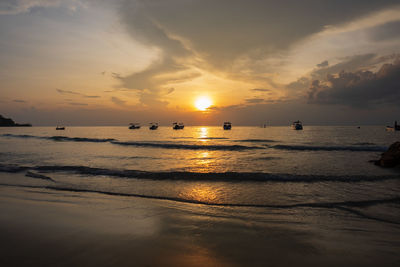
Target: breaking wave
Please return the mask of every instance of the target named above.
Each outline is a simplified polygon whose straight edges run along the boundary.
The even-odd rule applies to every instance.
[[[27,138],[40,139],[56,141],[60,141],[79,142],[90,142],[99,143],[110,142],[115,141],[115,139],[109,138],[101,139],[103,138],[90,138],[76,137],[56,136],[41,136],[25,135],[5,134],[1,135],[5,137],[22,138]]]
[[[27,171],[52,172],[74,173],[75,174],[93,176],[106,176],[122,178],[148,179],[151,180],[162,180],[203,181],[213,181],[217,182],[221,181],[242,182],[299,182],[303,183],[326,182],[355,182],[378,181],[393,179],[400,179],[400,175],[387,175],[383,176],[377,175],[373,176],[357,175],[345,175],[341,176],[325,175],[300,175],[279,173],[243,172],[203,173],[170,171],[172,172],[154,172],[135,170],[126,170],[99,168],[84,166],[63,166],[59,165],[37,166],[24,166],[0,164],[0,172],[4,172],[15,173]]]
[[[241,140],[235,140],[235,142],[244,142],[259,143],[270,143],[277,142],[279,141],[268,139],[243,139]]]
[[[179,149],[202,150],[222,150],[237,151],[255,149],[265,149],[262,147],[253,146],[233,145],[205,145],[189,144],[167,143],[140,142],[128,142],[112,141],[109,143],[125,146],[148,147],[152,147],[170,149]]]
[[[383,152],[387,150],[387,147],[379,146],[318,146],[296,145],[275,145],[273,146],[268,146],[271,148],[282,150],[303,151],[345,151],[364,152]]]
[[[49,140],[61,142],[82,142],[105,143],[109,143],[124,146],[147,147],[159,148],[170,149],[178,149],[201,150],[215,150],[238,151],[256,149],[266,149],[263,147],[254,146],[232,145],[210,145],[188,144],[173,143],[149,142],[138,141],[136,142],[132,141],[132,142],[119,141],[115,139],[109,138],[89,138],[77,137],[55,136],[42,136],[24,135],[6,134],[1,135],[5,137],[22,138],[31,138]]]

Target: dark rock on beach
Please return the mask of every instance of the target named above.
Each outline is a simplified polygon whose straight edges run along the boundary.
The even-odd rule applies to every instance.
[[[389,168],[394,167],[398,165],[400,165],[400,142],[396,142],[392,144],[386,152],[384,152],[379,160],[375,161],[375,164],[379,166]]]
[[[0,115],[0,127],[30,127],[33,125],[26,123],[28,124],[21,124],[15,123],[12,119],[3,117],[4,116]]]

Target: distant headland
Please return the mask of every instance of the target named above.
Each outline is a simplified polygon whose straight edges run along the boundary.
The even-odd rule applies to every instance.
[[[32,125],[28,123],[24,124],[15,123],[12,119],[3,117],[4,116],[0,115],[0,127],[31,127]]]

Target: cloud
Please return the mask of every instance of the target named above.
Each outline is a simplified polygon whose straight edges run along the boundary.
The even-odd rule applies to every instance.
[[[312,82],[317,80],[322,84],[326,81],[328,76],[339,74],[341,72],[356,72],[369,70],[372,71],[377,71],[382,65],[386,63],[390,63],[396,61],[400,56],[396,54],[392,54],[383,56],[379,56],[373,53],[369,53],[367,54],[357,55],[341,58],[339,62],[335,64],[326,66],[321,68],[321,67],[314,68],[311,72],[299,78],[295,81],[285,85],[285,88],[290,90],[290,91],[301,95],[301,93],[308,90],[312,84]]]
[[[296,0],[272,1],[249,0],[244,3],[238,0],[193,0],[189,1],[177,0],[164,1],[160,0],[148,1],[139,0],[135,1],[122,1],[119,14],[122,23],[131,37],[147,46],[159,50],[159,58],[146,69],[129,75],[114,75],[120,81],[122,87],[138,91],[140,99],[148,99],[141,94],[151,94],[161,99],[165,89],[171,86],[178,88],[177,83],[181,84],[211,73],[218,78],[246,82],[255,86],[266,84],[276,91],[279,86],[275,86],[274,78],[289,76],[284,74],[279,76],[277,72],[288,72],[287,65],[297,61],[290,57],[295,43],[301,43],[306,39],[327,29],[327,25],[341,25],[368,14],[397,4],[395,0],[381,1],[356,1],[349,4],[345,0],[309,1],[305,4]],[[328,67],[328,58],[325,62],[319,63],[322,70]],[[308,54],[305,60],[309,61],[313,58]],[[296,69],[304,69],[302,65]],[[309,12],[312,5],[313,12]],[[318,64],[313,62],[311,66]]]
[[[171,88],[167,89],[166,95],[173,93],[175,90],[175,88]]]
[[[257,98],[253,98],[249,99],[245,99],[246,102],[249,103],[253,104],[257,103],[261,103],[265,101],[265,99]]]
[[[81,93],[73,91],[58,89],[56,89],[57,92],[63,95],[76,95],[86,98],[100,98],[100,96],[92,95],[88,95]]]
[[[385,23],[386,24],[376,26],[368,30],[370,37],[373,41],[381,41],[379,42],[386,41],[392,39],[399,39],[400,37],[400,20],[396,20],[398,21],[392,21]]]
[[[316,65],[319,69],[320,68],[327,67],[329,64],[330,63],[326,60]]]
[[[398,59],[391,64],[385,64],[376,72],[360,70],[355,72],[350,72],[342,71],[337,75],[328,75],[326,81],[314,80],[308,92],[308,99],[310,103],[323,104],[338,104],[361,108],[365,108],[374,106],[389,105],[398,105],[400,98],[400,59]]]
[[[32,9],[41,7],[42,8],[53,7],[64,6],[74,11],[77,7],[83,5],[77,0],[66,0],[68,1],[62,0],[0,0],[0,15],[12,15],[30,12]]]
[[[15,99],[14,101],[13,99],[13,102],[20,103],[26,103],[26,101],[24,100]]]
[[[81,106],[88,106],[88,104],[86,103],[72,102],[67,104],[70,104],[68,105]]]
[[[250,89],[251,91],[260,92],[269,92],[272,90],[268,89],[256,88],[252,89]]]
[[[112,99],[111,100],[114,104],[122,106],[123,105],[125,105],[126,101],[114,96],[110,98]]]

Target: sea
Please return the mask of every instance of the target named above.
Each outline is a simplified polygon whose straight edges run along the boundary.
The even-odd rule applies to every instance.
[[[220,127],[186,127],[181,130],[174,130],[170,127],[159,127],[156,131],[145,128],[131,130],[126,127],[68,127],[64,130],[57,130],[53,127],[30,127],[0,128],[0,173],[26,173],[26,179],[19,180],[3,177],[1,183],[38,187],[49,187],[60,190],[91,191],[108,194],[123,195],[220,206],[279,207],[294,207],[298,205],[320,206],[330,208],[340,207],[359,208],[375,205],[386,205],[387,213],[381,211],[379,215],[367,215],[378,220],[394,220],[393,215],[399,215],[400,181],[400,169],[386,169],[375,166],[371,161],[376,160],[394,142],[400,140],[400,132],[387,132],[380,126],[351,127],[347,126],[307,126],[299,132],[286,127],[234,127],[230,130],[224,130]]]

